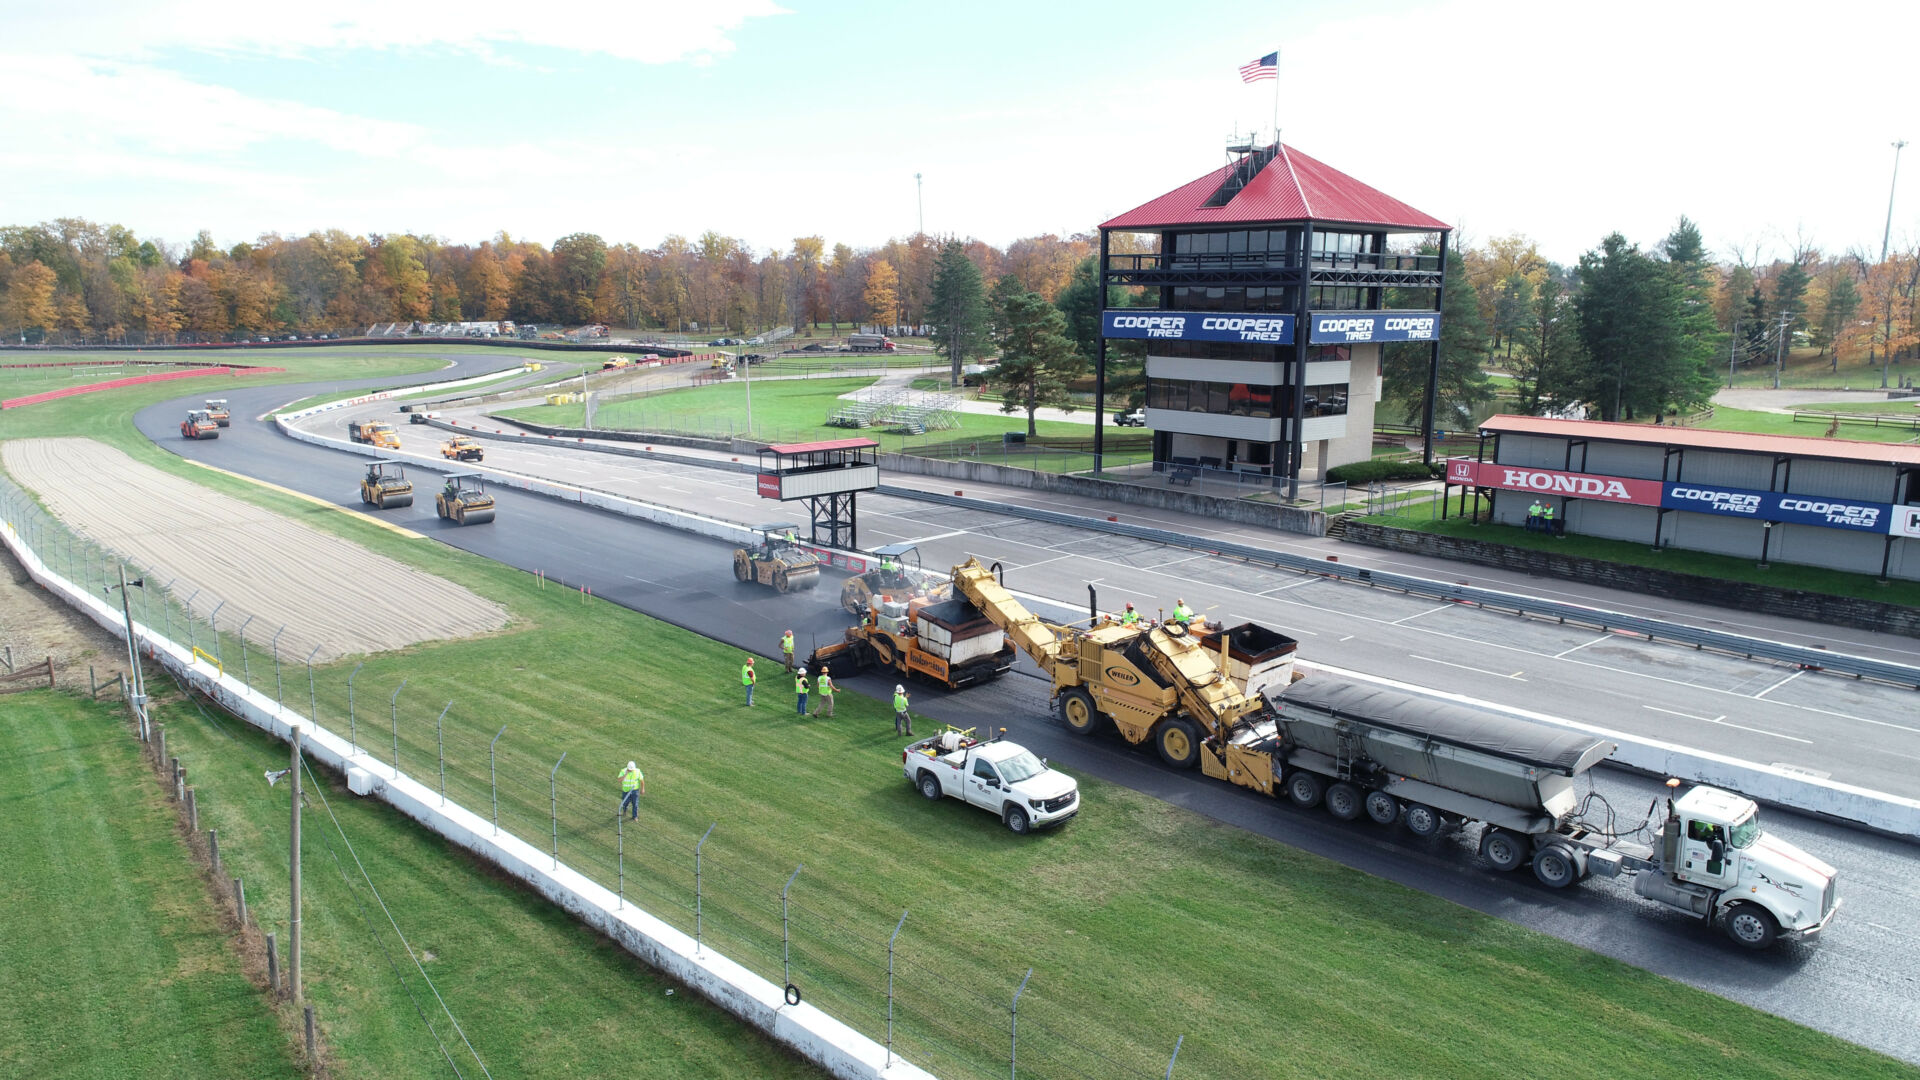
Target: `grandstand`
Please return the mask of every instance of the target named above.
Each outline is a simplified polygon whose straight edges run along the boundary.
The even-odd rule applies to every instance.
[[[956,399],[949,394],[924,391],[898,386],[870,386],[844,396],[840,405],[825,419],[828,426],[851,428],[882,427],[891,432],[916,435],[938,430],[950,430],[959,427],[959,412]]]

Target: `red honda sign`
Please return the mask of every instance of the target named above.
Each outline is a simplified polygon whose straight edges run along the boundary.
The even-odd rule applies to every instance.
[[[1661,505],[1662,485],[1659,481],[1503,465],[1455,457],[1447,462],[1447,483],[1532,492],[1537,494],[1636,505]]]
[[[757,492],[762,498],[780,499],[782,495],[780,477],[776,474],[757,474]]]

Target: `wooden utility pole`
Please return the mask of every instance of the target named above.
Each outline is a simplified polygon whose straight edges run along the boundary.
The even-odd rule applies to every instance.
[[[291,739],[292,799],[290,837],[290,919],[288,975],[292,1000],[301,1002],[303,991],[301,969],[301,821],[302,786],[301,729],[296,725],[291,726]]]

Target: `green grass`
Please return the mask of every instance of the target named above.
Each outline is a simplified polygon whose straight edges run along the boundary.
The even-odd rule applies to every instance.
[[[299,1075],[292,1047],[265,1000],[243,974],[208,890],[177,833],[173,811],[145,769],[117,708],[63,693],[38,691],[0,698],[0,866],[0,972],[0,1074],[16,1077],[113,1078],[144,1076],[258,1077]]]
[[[1555,538],[1527,532],[1522,527],[1484,523],[1477,525],[1456,516],[1443,521],[1432,519],[1432,508],[1424,504],[1402,515],[1376,515],[1362,520],[1384,525],[1616,563],[1660,569],[1723,580],[1764,585],[1920,607],[1920,583],[1894,579],[1882,585],[1872,576],[1775,561],[1769,570],[1757,567],[1758,549],[1752,559],[1667,548],[1656,551],[1647,544],[1570,534]],[[1449,501],[1449,513],[1456,512],[1458,497]]]
[[[1691,426],[1703,429],[1823,438],[1829,424],[1817,421],[1797,420],[1787,414],[1716,407],[1713,416]],[[1853,441],[1890,443],[1913,442],[1920,433],[1904,427],[1876,427],[1868,425],[1843,423],[1836,441]]]
[[[1842,361],[1835,370],[1831,356],[1821,356],[1818,350],[1810,347],[1797,347],[1789,350],[1779,379],[1781,388],[1813,388],[1832,387],[1854,389],[1880,389],[1882,366],[1878,357],[1870,364],[1863,356]],[[1773,386],[1774,368],[1771,363],[1755,363],[1735,370],[1733,382],[1736,387],[1753,388],[1769,388]],[[1893,363],[1886,368],[1889,385],[1895,384],[1903,375],[1913,375],[1916,369],[1913,360]],[[1727,371],[1726,357],[1723,351],[1717,368],[1724,384]]]
[[[909,438],[875,429],[856,430],[825,425],[826,416],[846,404],[839,396],[874,383],[871,377],[755,381],[751,386],[753,431],[760,438],[801,441],[862,436],[874,438],[889,452],[910,445],[980,439],[988,456],[998,451],[1002,432],[1026,430],[1025,414],[959,414],[959,428]],[[596,408],[596,426],[609,428],[746,433],[748,380],[737,379],[715,385],[675,390],[605,403]],[[540,405],[501,411],[498,416],[558,426],[579,426],[584,416],[580,405]],[[1092,438],[1091,424],[1042,420],[1036,426],[1041,435],[1068,438]],[[1085,468],[1084,462],[1066,469]]]
[[[885,942],[904,909],[912,911],[899,940],[898,1045],[945,1078],[1001,1073],[1005,1002],[1029,965],[1036,971],[1021,1004],[1021,1056],[1038,1075],[1157,1076],[1181,1034],[1181,1076],[1455,1077],[1667,1075],[1674,1061],[1708,1056],[1724,1078],[1917,1076],[1917,1071],[1860,1048],[1115,786],[1085,781],[1087,811],[1061,832],[1020,839],[958,802],[924,802],[901,777],[885,705],[847,694],[837,720],[795,720],[774,676],[753,711],[738,704],[737,651],[553,586],[542,592],[527,575],[437,544],[403,539],[326,509],[197,470],[194,478],[461,583],[510,607],[515,628],[480,640],[426,645],[370,658],[355,680],[362,741],[387,747],[387,698],[405,677],[399,708],[402,767],[422,777],[436,776],[434,717],[445,702],[449,795],[472,806],[487,806],[487,743],[499,727],[502,824],[537,843],[549,833],[547,772],[560,756],[560,858],[612,885],[613,771],[630,756],[641,760],[650,784],[641,828],[626,834],[627,895],[690,930],[692,847],[717,822],[704,850],[707,940],[763,973],[779,979],[779,890],[796,865],[794,972],[810,999],[869,1033],[883,1032]],[[438,875],[461,857],[374,807],[341,798],[356,840],[417,944],[431,949],[463,1022],[510,1048],[569,1018],[569,993],[638,1010],[656,995],[628,962],[517,889],[505,913],[443,928],[481,887]],[[327,1007],[377,1031],[329,1031],[338,1051],[364,1061],[390,1053],[424,1074],[432,1067],[405,1002],[381,968],[336,968],[369,950],[349,902],[330,900],[334,914],[308,927],[313,949],[339,947],[343,958],[309,961],[317,984],[360,987],[370,1005]],[[274,912],[272,854],[285,803],[261,797],[258,775],[284,752],[236,731],[246,754],[219,755],[226,738],[171,710],[197,774],[240,777],[207,811],[245,815],[258,833],[234,841]],[[581,1074],[611,1072],[657,1037],[655,1019],[584,1023],[551,1036],[563,1060],[586,1056]],[[318,673],[321,720],[339,728],[351,663]],[[97,422],[104,438],[133,450],[142,440],[122,423]],[[317,887],[325,854],[310,831],[307,878]],[[581,953],[620,975],[574,970]],[[715,590],[731,589],[723,559],[714,565]],[[1117,1067],[1065,1048],[1068,1042],[1095,1049]]]

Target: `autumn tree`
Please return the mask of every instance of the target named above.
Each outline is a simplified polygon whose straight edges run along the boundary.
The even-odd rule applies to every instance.
[[[893,324],[899,309],[898,276],[893,266],[883,258],[874,260],[869,268],[862,298],[875,324],[883,329]]]
[[[1067,335],[1065,315],[1038,293],[1023,291],[1005,299],[1004,324],[996,340],[1000,353],[998,364],[987,372],[986,379],[1003,393],[1002,413],[1026,412],[1028,436],[1037,435],[1036,414],[1039,407],[1046,406],[1071,411],[1075,406],[1069,390],[1072,380],[1085,372],[1086,362]]]
[[[53,300],[57,278],[55,272],[35,259],[16,269],[11,276],[6,296],[6,321],[9,328],[19,331],[37,330],[42,336],[58,326],[58,311]]]
[[[1444,292],[1442,303],[1434,424],[1439,429],[1471,424],[1475,410],[1493,398],[1493,385],[1481,366],[1488,332],[1481,315],[1478,292],[1466,278],[1464,256],[1450,249],[1443,272]],[[1384,355],[1383,403],[1395,406],[1406,424],[1423,423],[1434,347],[1431,343],[1401,342],[1381,345]],[[1389,307],[1405,308],[1431,304],[1431,293],[1423,290],[1395,290],[1389,293]]]
[[[951,369],[950,386],[961,386],[963,367],[967,361],[985,356],[990,342],[989,308],[979,271],[967,257],[964,244],[952,239],[942,250],[931,288],[931,298],[927,318],[931,324],[936,351],[949,359]]]

